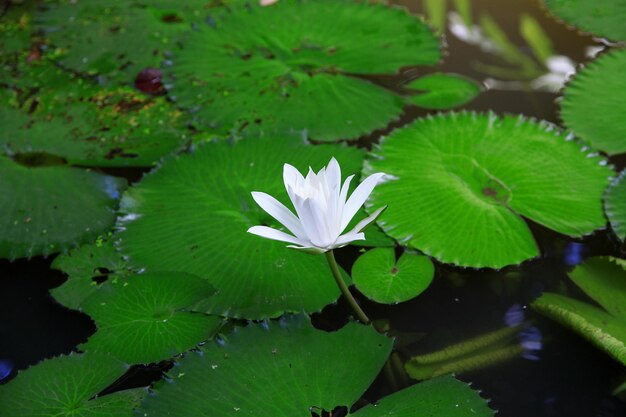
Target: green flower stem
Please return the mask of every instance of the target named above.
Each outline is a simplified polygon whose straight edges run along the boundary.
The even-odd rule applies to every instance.
[[[349,303],[361,322],[365,324],[370,324],[371,320],[367,316],[360,307],[350,292],[342,277],[338,266],[335,259],[333,251],[330,250],[325,253],[329,266],[337,284],[339,287],[343,295]]]

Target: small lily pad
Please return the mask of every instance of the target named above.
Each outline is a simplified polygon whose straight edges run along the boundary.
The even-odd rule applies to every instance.
[[[0,156],[0,206],[4,207],[0,214],[0,229],[2,233],[0,240],[0,256],[11,259],[56,253],[95,239],[115,222],[117,201],[121,192],[126,186],[125,180],[80,169],[60,165],[52,166],[29,167],[19,164],[8,158]]]
[[[626,40],[626,25],[623,24],[626,20],[626,0],[544,0],[545,4],[552,13],[583,31],[604,37],[614,41],[619,41]]]
[[[567,85],[563,92],[563,98],[561,104],[561,116],[565,125],[579,137],[596,149],[604,151],[610,155],[618,154],[626,152],[626,105],[626,76],[626,49],[617,49],[604,54],[581,69]],[[622,26],[626,27],[625,20],[622,20]]]
[[[354,138],[386,125],[400,116],[405,102],[402,97],[367,80],[363,75],[395,73],[403,67],[413,65],[436,65],[440,59],[439,41],[419,18],[400,8],[348,0],[281,0],[269,8],[250,3],[247,7],[234,7],[227,12],[216,13],[211,25],[201,25],[184,40],[182,49],[174,55],[170,71],[172,84],[171,93],[182,106],[196,111],[199,121],[209,128],[251,133],[280,134],[306,130],[312,139],[323,141]]]
[[[623,261],[610,258],[592,258],[574,269],[568,276],[589,296],[597,302],[602,308],[559,294],[545,293],[532,303],[532,307],[548,317],[568,327],[626,366],[626,309],[623,302],[626,297],[626,269]]]
[[[83,301],[99,289],[101,284],[108,279],[127,276],[131,273],[128,269],[127,264],[122,255],[118,253],[110,241],[105,241],[99,238],[96,243],[83,245],[64,254],[60,254],[54,260],[51,267],[62,271],[68,275],[68,280],[61,285],[51,291],[51,295],[61,304],[72,309],[79,309]]]
[[[135,415],[133,410],[141,400],[144,390],[128,390],[102,396],[97,395],[124,374],[128,366],[109,355],[92,353],[78,355],[74,354],[46,360],[18,374],[15,380],[6,385],[0,387],[0,403],[2,407],[3,417],[40,417],[44,416],[67,417],[131,417]]]
[[[605,210],[610,222],[612,228],[615,233],[622,241],[626,240],[626,169],[613,182],[607,189],[605,197]]]
[[[414,253],[404,252],[396,262],[394,248],[378,248],[369,251],[359,257],[353,266],[352,273],[353,282],[358,289],[369,298],[377,302],[391,304],[409,300],[421,294],[431,283],[435,272],[433,264],[428,257]]]
[[[85,344],[81,345],[81,350],[107,352],[127,363],[151,363],[170,358],[194,347],[199,343],[208,340],[221,321],[218,317],[210,316],[194,310],[194,305],[214,294],[215,290],[207,281],[187,273],[146,273],[125,278],[115,278],[108,281],[96,292],[82,303],[82,308],[96,323],[97,331]]]
[[[171,382],[158,387],[154,396],[146,397],[139,413],[147,417],[165,415],[195,417],[212,415],[227,416],[251,415],[283,417],[309,414],[309,409],[332,411],[336,406],[353,404],[368,387],[382,367],[391,350],[392,341],[370,327],[354,323],[350,323],[337,332],[329,333],[315,329],[305,316],[286,317],[279,322],[252,324],[229,335],[228,340],[205,348],[201,354],[189,353],[170,371]]]
[[[135,268],[145,268],[149,271],[183,271],[205,278],[220,291],[217,295],[208,299],[205,311],[222,316],[253,319],[279,316],[285,312],[318,311],[338,298],[339,292],[323,256],[314,256],[287,248],[284,243],[264,239],[246,232],[250,227],[263,224],[279,229],[283,227],[252,200],[251,191],[260,191],[270,194],[290,207],[282,176],[283,164],[288,163],[303,171],[312,166],[315,170],[326,165],[333,155],[339,161],[345,176],[359,170],[363,154],[360,150],[337,145],[309,146],[300,139],[274,137],[243,140],[233,144],[223,142],[200,145],[191,153],[172,156],[124,195],[121,205],[122,216],[118,224],[120,231],[117,235],[121,252],[129,257],[130,265]]]
[[[419,93],[407,98],[408,101],[412,104],[429,109],[448,109],[460,106],[469,102],[481,93],[482,89],[480,85],[475,81],[457,74],[434,73],[419,78],[406,85],[407,89],[415,90]]]
[[[549,124],[510,116],[499,118],[492,114],[450,113],[417,120],[410,125],[392,132],[371,155],[364,165],[363,173],[385,172],[391,179],[375,188],[365,208],[389,206],[377,222],[387,234],[398,241],[444,262],[465,266],[499,268],[533,258],[540,253],[523,216],[558,232],[572,236],[582,236],[606,225],[602,205],[602,196],[613,172],[601,156],[583,154],[581,145]]]

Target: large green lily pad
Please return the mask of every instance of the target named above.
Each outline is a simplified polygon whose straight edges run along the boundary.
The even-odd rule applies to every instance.
[[[615,233],[622,241],[626,240],[626,169],[613,182],[607,189],[605,197],[605,210],[610,222],[612,228]]]
[[[566,126],[582,139],[595,148],[604,151],[610,155],[626,152],[626,96],[626,48],[606,53],[590,63],[578,72],[565,88],[561,105],[561,116]]]
[[[543,0],[548,9],[560,18],[584,31],[607,38],[614,41],[619,41],[626,40],[626,25],[623,24],[626,20],[626,0]]]
[[[271,322],[265,325],[251,325],[243,329],[237,329],[225,342],[206,347],[200,355],[191,352],[170,371],[171,381],[156,388],[154,394],[146,398],[139,412],[146,417],[182,415],[196,417],[211,415],[228,416],[247,415],[280,417],[309,416],[312,411],[321,415],[322,410],[331,411],[338,406],[351,406],[368,387],[384,363],[391,350],[391,341],[370,328],[353,322],[333,334],[314,329],[305,317],[284,317],[280,322]],[[482,399],[464,384],[449,377],[414,386],[384,399],[376,407],[368,406],[356,412],[357,416],[401,416],[430,415],[439,417],[488,416],[493,414]]]
[[[545,293],[532,304],[533,308],[552,319],[568,327],[626,366],[626,288],[626,270],[624,261],[610,258],[591,258],[575,268],[568,276],[590,297],[599,304],[601,308],[563,295],[551,293]]]
[[[41,255],[46,255],[65,250],[85,242],[92,241],[100,234],[113,225],[116,216],[115,211],[120,193],[126,186],[125,180],[80,169],[63,166],[53,166],[29,167],[21,165],[6,157],[0,157],[0,205],[3,209],[0,214],[0,257],[13,259]]]
[[[306,130],[311,138],[323,141],[353,138],[385,126],[400,115],[405,102],[400,96],[365,79],[363,75],[397,72],[402,67],[413,65],[435,65],[440,59],[439,42],[421,20],[402,9],[348,0],[282,0],[269,8],[255,4],[216,14],[213,26],[201,25],[184,40],[182,49],[173,57],[171,93],[182,106],[196,111],[200,122],[211,128],[271,134]]]
[[[32,153],[45,152],[66,159],[69,163],[91,166],[149,166],[166,154],[182,145],[188,135],[184,114],[171,105],[164,97],[149,97],[129,87],[105,87],[65,72],[51,64],[42,63],[28,71],[22,90],[29,91],[27,100],[17,96],[0,105],[0,124],[7,127],[0,134],[0,144],[8,153]]]
[[[282,175],[283,164],[290,163],[303,172],[310,166],[320,170],[334,155],[341,165],[345,176],[358,170],[363,155],[360,150],[337,145],[309,146],[299,139],[274,137],[241,141],[234,145],[225,142],[201,145],[192,153],[171,157],[124,195],[121,205],[123,216],[118,225],[122,230],[118,235],[121,252],[128,256],[131,266],[152,271],[183,271],[205,278],[220,292],[208,300],[206,311],[214,314],[255,319],[278,316],[286,312],[317,311],[338,298],[339,293],[324,257],[311,255],[287,248],[284,243],[264,239],[246,232],[252,226],[265,224],[280,229],[280,225],[254,202],[251,196],[252,191],[266,192],[290,206]]]
[[[117,78],[127,84],[132,82],[139,71],[147,67],[159,67],[165,52],[170,51],[176,47],[176,41],[180,34],[190,29],[192,21],[202,21],[206,16],[205,6],[210,3],[205,0],[194,0],[182,2],[175,2],[171,0],[111,0],[104,2],[97,0],[61,0],[45,4],[46,9],[37,15],[36,22],[56,49],[59,61],[62,65],[80,72],[106,75]]]
[[[441,261],[464,266],[497,268],[522,262],[540,254],[523,216],[558,232],[572,236],[581,236],[605,225],[602,203],[602,196],[612,172],[601,157],[582,153],[580,144],[548,124],[511,116],[499,118],[492,114],[451,113],[417,120],[409,126],[392,132],[372,154],[364,166],[364,173],[385,172],[392,178],[374,189],[367,207],[389,206],[378,222],[388,235]]]
[[[3,417],[41,417],[45,416],[66,417],[134,417],[133,410],[141,400],[143,390],[133,390],[118,392],[100,397],[96,395],[124,374],[128,366],[109,355],[89,353],[81,355],[74,354],[46,360],[20,373],[15,380],[6,385],[0,387],[0,401]]]
[[[52,263],[51,267],[62,271],[68,275],[68,280],[61,285],[51,291],[51,295],[61,304],[72,309],[80,309],[82,302],[98,290],[104,281],[130,275],[131,273],[122,255],[117,252],[110,240],[98,238],[96,243],[83,245],[64,254],[57,256]]]
[[[365,295],[376,302],[385,303],[397,303],[409,300],[419,295],[429,286],[433,279],[435,270],[432,261],[427,257],[419,254],[408,252],[403,253],[398,260],[396,260],[394,248],[375,248],[358,257],[352,269],[352,277],[354,285]]]
[[[206,280],[184,273],[147,273],[126,278],[111,278],[96,292],[82,303],[82,308],[96,323],[97,331],[85,344],[81,345],[81,350],[107,352],[127,363],[151,363],[170,358],[194,347],[210,338],[220,322],[219,318],[194,311],[194,305],[214,294],[215,290]]]

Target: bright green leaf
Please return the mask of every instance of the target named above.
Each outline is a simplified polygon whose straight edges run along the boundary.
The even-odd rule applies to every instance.
[[[624,23],[626,20],[626,0],[543,0],[548,9],[560,18],[582,30],[588,32],[616,41],[626,40],[626,26]]]
[[[613,230],[618,237],[622,241],[626,240],[626,170],[624,170],[612,183],[607,189],[605,196],[605,210]]]
[[[479,95],[482,89],[478,83],[468,78],[455,74],[434,73],[417,79],[408,84],[406,87],[412,90],[417,90],[418,93],[407,98],[410,103],[418,106],[430,109],[447,109],[457,107],[467,103]]]

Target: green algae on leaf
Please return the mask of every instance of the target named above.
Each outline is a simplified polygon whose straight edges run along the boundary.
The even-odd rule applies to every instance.
[[[81,169],[59,165],[51,166],[30,167],[19,164],[8,158],[0,156],[0,206],[4,208],[0,213],[0,229],[2,233],[0,240],[0,257],[12,259],[50,254],[63,251],[94,239],[115,223],[115,211],[120,193],[126,186],[125,180]]]
[[[369,81],[365,75],[396,73],[402,67],[413,65],[435,65],[440,57],[439,42],[421,20],[402,9],[347,0],[292,1],[283,0],[269,7],[234,7],[229,12],[216,13],[212,25],[202,25],[186,37],[182,49],[172,58],[173,64],[168,70],[172,81],[171,93],[181,105],[196,112],[200,122],[211,128],[272,134],[306,130],[311,138],[322,141],[354,138],[386,125],[399,116],[404,105],[402,97]]]
[[[68,280],[58,287],[49,291],[54,299],[61,304],[71,309],[80,309],[82,302],[99,289],[101,284],[106,280],[127,276],[131,273],[122,255],[117,252],[110,240],[105,240],[98,238],[96,243],[83,245],[64,254],[57,255],[50,267],[61,271],[68,275]]]
[[[610,222],[611,227],[617,236],[622,242],[626,240],[626,170],[624,170],[611,184],[607,189],[605,195],[605,211]]]
[[[568,327],[626,366],[626,266],[623,260],[605,257],[598,257],[587,260],[572,271],[569,276],[585,293],[600,305],[600,307],[562,295],[553,293],[545,293],[532,303],[532,307],[536,310],[550,318]]]
[[[280,229],[281,225],[252,201],[251,191],[261,191],[274,196],[290,208],[282,177],[283,164],[288,163],[303,172],[310,166],[317,170],[334,156],[339,162],[345,175],[358,171],[362,163],[363,151],[338,145],[307,146],[301,139],[273,137],[243,140],[233,144],[223,142],[200,145],[193,152],[170,157],[123,196],[120,209],[123,215],[118,223],[120,231],[117,235],[121,252],[129,257],[130,266],[151,271],[183,271],[205,278],[220,291],[207,300],[206,311],[217,315],[253,319],[279,316],[285,312],[318,311],[338,298],[339,293],[323,257],[306,254],[285,247],[285,243],[266,240],[245,232],[254,225],[266,225]]]
[[[205,280],[186,273],[161,273],[148,273],[121,278],[111,278],[96,292],[84,301],[81,306],[83,311],[92,317],[96,324],[97,332],[84,344],[80,346],[81,350],[106,352],[128,363],[151,363],[170,358],[194,347],[210,338],[222,320],[215,316],[211,316],[195,311],[194,306],[215,293],[215,289]]]
[[[392,178],[375,189],[366,207],[390,206],[377,222],[387,234],[402,243],[419,250],[443,262],[465,266],[499,268],[533,258],[539,254],[535,241],[523,217],[570,236],[582,236],[604,226],[605,220],[602,208],[602,196],[612,172],[601,157],[582,153],[580,144],[548,124],[511,116],[499,118],[492,114],[451,113],[420,119],[408,126],[392,132],[371,155],[364,165],[364,175],[374,172],[385,172]]]
[[[626,49],[617,49],[603,54],[580,70],[566,86],[563,92],[563,98],[561,102],[561,116],[565,125],[576,135],[596,149],[601,150],[610,155],[619,154],[626,152],[626,98]]]
[[[397,303],[409,300],[421,294],[431,283],[435,272],[433,264],[428,257],[414,253],[404,252],[396,262],[394,248],[377,248],[366,252],[358,257],[352,269],[352,277],[354,285],[367,297],[379,303]]]
[[[166,154],[179,147],[187,140],[187,128],[184,114],[171,105],[165,97],[149,97],[129,87],[105,87],[65,72],[51,64],[43,64],[30,69],[27,75],[29,94],[25,100],[18,96],[0,105],[0,125],[8,127],[0,132],[0,145],[10,154],[43,152],[65,158],[69,163],[90,166],[149,166]]]
[[[133,410],[140,403],[144,389],[127,390],[102,396],[97,395],[124,374],[129,366],[111,356],[99,353],[89,353],[87,354],[73,354],[46,360],[18,374],[15,380],[6,385],[0,387],[0,401],[3,417],[39,417],[44,416],[67,417],[131,417],[135,415]]]
[[[613,41],[621,41],[626,40],[626,26],[624,23],[626,20],[626,0],[543,0],[548,9],[557,16],[566,22],[575,26],[580,30],[607,38]]]

